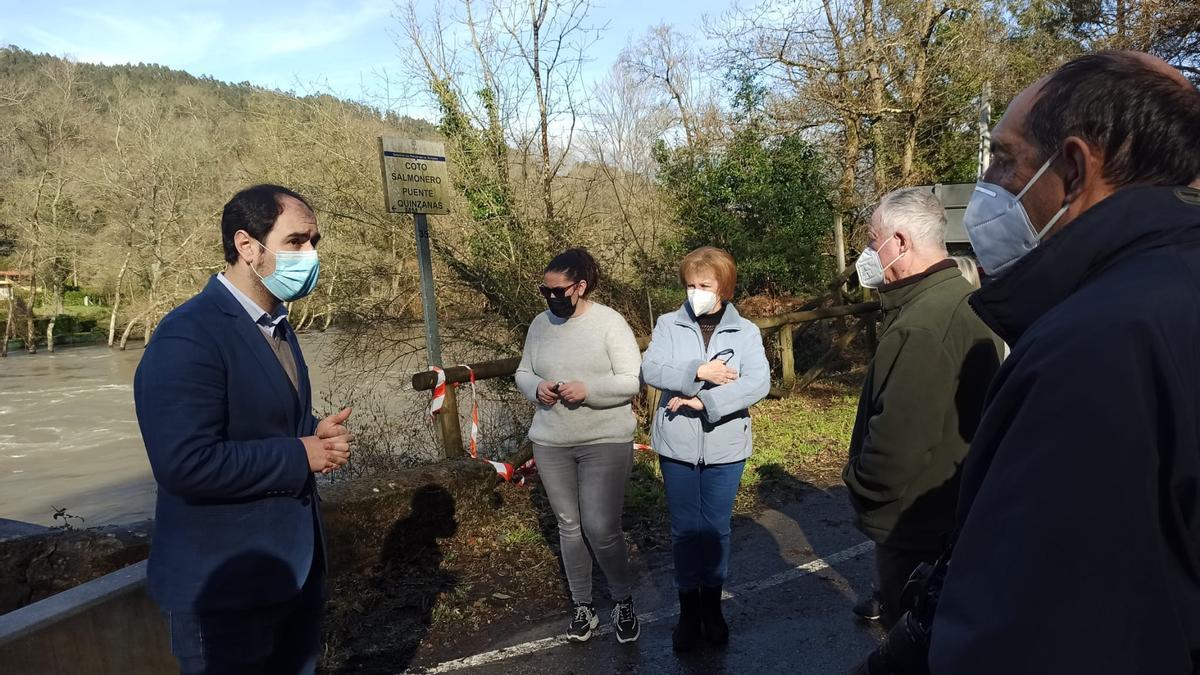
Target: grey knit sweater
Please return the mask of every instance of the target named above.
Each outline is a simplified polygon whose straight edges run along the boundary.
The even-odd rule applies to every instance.
[[[608,443],[632,443],[636,422],[629,402],[639,389],[641,355],[633,333],[622,316],[609,307],[593,302],[582,315],[562,320],[545,311],[533,320],[528,331],[521,362],[515,375],[517,386],[537,407],[528,435],[531,441],[539,445],[561,447]],[[537,402],[537,386],[541,381],[556,382],[581,381],[587,389],[587,399],[579,406],[569,406],[561,401],[548,408]]]

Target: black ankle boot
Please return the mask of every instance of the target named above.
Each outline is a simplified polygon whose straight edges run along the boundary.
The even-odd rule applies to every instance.
[[[713,645],[722,646],[727,645],[729,638],[729,630],[721,608],[722,591],[720,587],[714,588],[702,587],[700,591],[700,614],[704,637]]]
[[[701,600],[701,594],[699,590],[679,591],[680,614],[678,623],[673,631],[672,644],[674,650],[680,652],[692,650],[697,646],[702,637],[700,606]]]

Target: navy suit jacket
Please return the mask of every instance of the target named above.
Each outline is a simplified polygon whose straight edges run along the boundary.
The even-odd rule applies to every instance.
[[[308,372],[294,336],[289,337],[297,367],[300,390],[297,394],[263,334],[236,298],[214,276],[202,292],[168,314],[156,330],[137,369],[134,386],[137,418],[158,487],[155,530],[148,571],[150,595],[167,611],[202,612],[263,607],[293,598],[306,581],[321,543],[319,500],[301,437],[315,434]]]

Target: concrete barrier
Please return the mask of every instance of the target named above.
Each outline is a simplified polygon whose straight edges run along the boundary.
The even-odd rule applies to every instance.
[[[170,650],[164,618],[146,594],[146,562],[142,561],[84,584],[0,616],[0,670],[13,675],[70,673],[147,675],[178,672]]]

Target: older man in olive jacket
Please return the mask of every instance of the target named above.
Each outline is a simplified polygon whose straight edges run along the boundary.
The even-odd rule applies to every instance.
[[[973,289],[948,257],[944,242],[945,218],[942,203],[928,189],[912,188],[893,192],[882,198],[869,227],[870,243],[857,262],[860,284],[879,290],[883,312],[883,330],[864,383],[843,478],[848,487],[860,530],[876,542],[878,595],[885,625],[891,626],[902,613],[900,594],[911,572],[923,562],[935,561],[954,527],[960,468],[979,420],[988,385],[999,366],[1002,344],[970,309],[967,300]],[[855,612],[870,619],[879,616],[862,602]]]

